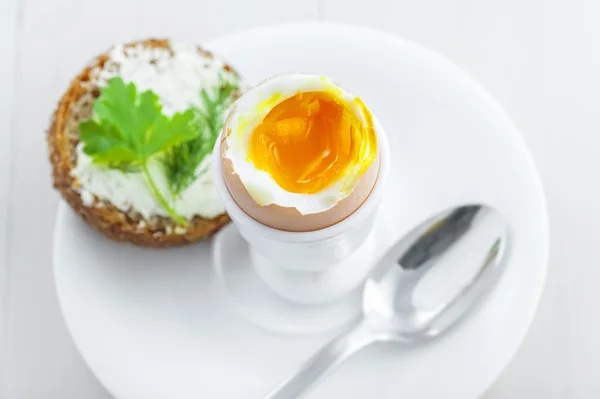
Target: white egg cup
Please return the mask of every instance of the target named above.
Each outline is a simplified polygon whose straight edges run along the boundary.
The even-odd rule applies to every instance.
[[[354,213],[342,221],[328,228],[307,232],[288,232],[265,226],[246,214],[232,198],[223,178],[219,138],[213,152],[212,165],[213,177],[220,200],[234,223],[218,234],[214,242],[214,261],[217,275],[228,298],[244,317],[268,329],[289,332],[316,332],[338,327],[353,319],[360,311],[360,289],[378,257],[378,235],[387,234],[385,220],[376,216],[381,200],[389,169],[389,147],[384,133],[378,122],[374,121],[378,139],[378,150],[380,154],[380,164],[378,177],[370,195]]]

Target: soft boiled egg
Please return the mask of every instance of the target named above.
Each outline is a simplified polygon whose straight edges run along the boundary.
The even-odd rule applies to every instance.
[[[220,146],[224,180],[233,199],[244,212],[260,223],[279,230],[300,232],[322,229],[342,221],[358,209],[369,196],[378,178],[380,159],[378,148],[378,132],[369,110],[359,98],[338,86],[322,75],[291,74],[274,77],[259,84],[242,95],[233,107],[224,125]]]

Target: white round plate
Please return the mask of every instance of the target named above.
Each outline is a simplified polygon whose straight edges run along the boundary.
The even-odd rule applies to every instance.
[[[499,208],[511,225],[513,242],[510,264],[497,290],[468,320],[446,336],[425,345],[413,347],[378,345],[358,354],[316,389],[310,398],[473,398],[481,395],[503,369],[520,344],[531,321],[543,287],[548,249],[548,226],[544,195],[536,169],[523,141],[504,111],[485,91],[449,61],[413,43],[381,32],[348,26],[301,24],[270,27],[238,33],[207,43],[206,47],[227,58],[251,84],[274,74],[297,71],[326,74],[361,97],[379,119],[387,132],[392,156],[391,172],[385,200],[399,235],[425,217],[459,202],[484,202]],[[249,323],[228,308],[214,275],[209,242],[181,249],[158,251],[140,249],[107,241],[84,224],[66,205],[60,204],[54,240],[54,262],[57,292],[67,325],[80,352],[99,380],[119,399],[160,398],[260,398],[329,338],[331,334],[306,336],[271,333]]]

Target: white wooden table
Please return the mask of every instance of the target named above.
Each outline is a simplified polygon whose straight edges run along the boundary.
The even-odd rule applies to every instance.
[[[58,308],[52,279],[51,248],[54,215],[59,196],[52,190],[46,153],[45,132],[51,111],[70,78],[92,56],[115,42],[150,36],[167,36],[199,42],[229,32],[261,24],[301,20],[337,21],[372,26],[410,38],[444,54],[482,83],[504,105],[522,132],[540,169],[549,202],[551,226],[551,255],[546,290],[536,318],[522,348],[485,398],[600,398],[600,388],[600,210],[600,3],[595,0],[302,0],[193,0],[146,1],[122,0],[85,1],[75,0],[0,0],[0,302],[3,306],[0,397],[8,399],[101,399],[111,397],[86,368],[67,333]]]

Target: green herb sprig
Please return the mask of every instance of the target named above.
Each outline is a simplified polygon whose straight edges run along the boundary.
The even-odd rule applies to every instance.
[[[239,87],[237,81],[224,79],[223,75],[219,75],[218,85],[210,89],[202,89],[200,93],[203,109],[194,108],[195,117],[193,122],[199,133],[195,139],[174,146],[166,151],[162,160],[172,196],[177,197],[201,175],[207,170],[198,170],[199,165],[212,151],[216,140],[224,124],[225,112],[235,100]]]
[[[149,171],[148,162],[153,156],[198,138],[201,134],[193,122],[197,114],[192,110],[174,114],[171,118],[164,115],[157,95],[151,91],[138,93],[133,83],[125,84],[121,78],[117,77],[110,80],[106,86],[102,88],[100,96],[93,104],[93,118],[79,124],[79,131],[84,153],[91,157],[94,162],[104,164],[112,168],[118,168],[125,173],[135,170],[141,170],[146,179],[151,190],[156,198],[173,219],[179,224],[186,225],[187,221],[176,212],[158,188],[154,179]]]

